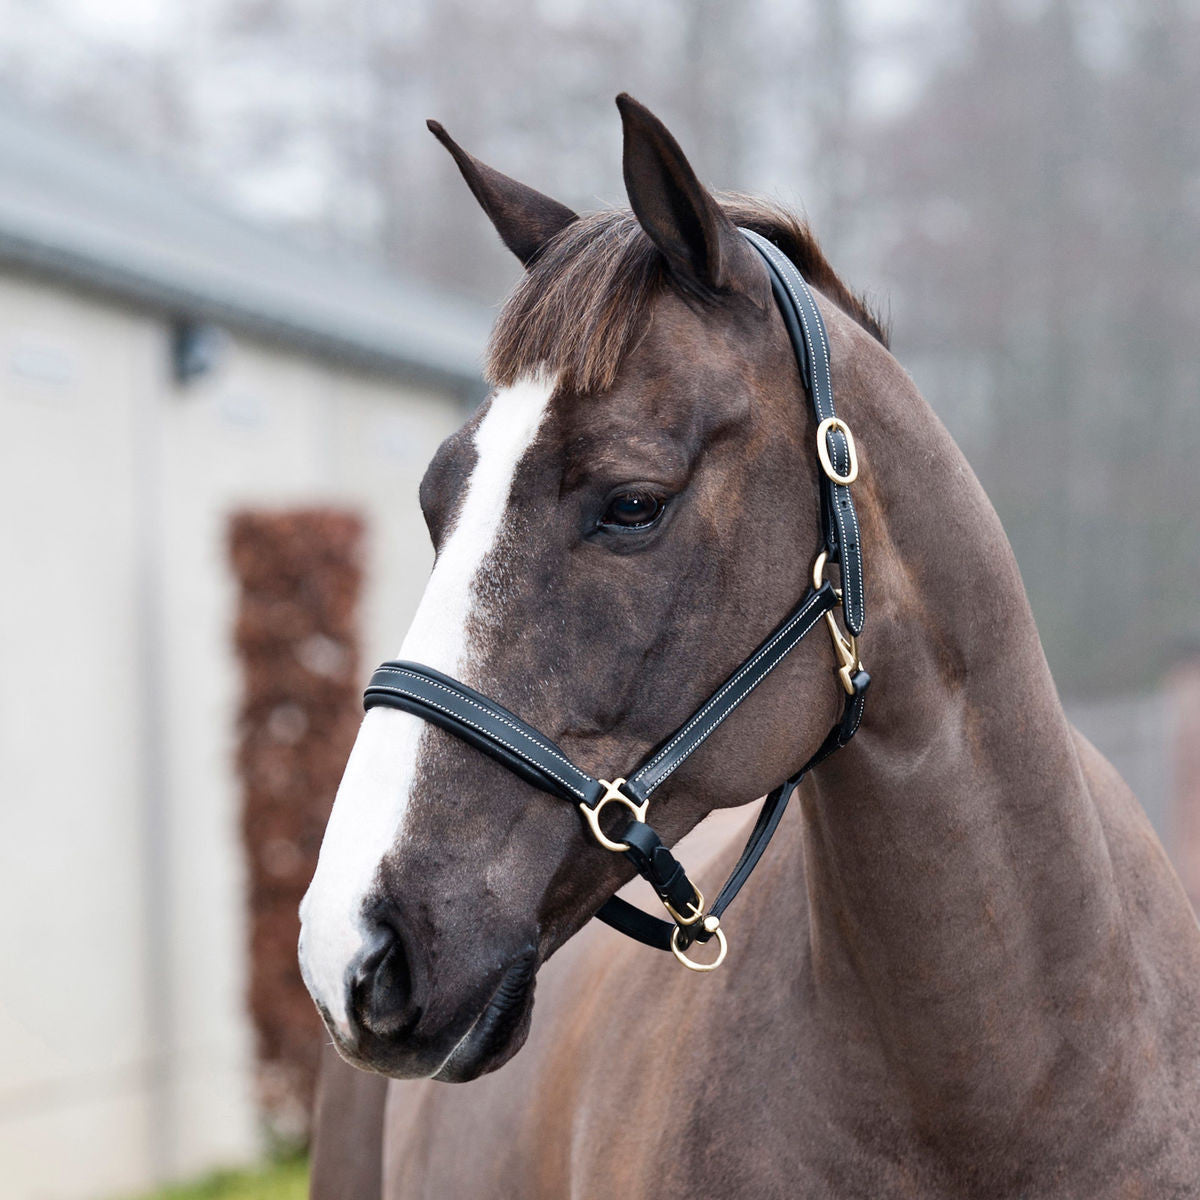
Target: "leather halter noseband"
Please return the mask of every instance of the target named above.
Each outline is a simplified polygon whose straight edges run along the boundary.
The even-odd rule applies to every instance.
[[[712,970],[724,959],[728,945],[719,919],[754,869],[778,825],[789,798],[806,773],[853,738],[861,720],[870,677],[862,667],[856,642],[865,618],[859,525],[850,490],[859,469],[851,430],[834,412],[827,332],[811,293],[795,265],[772,243],[751,230],[741,230],[763,259],[817,419],[817,452],[821,467],[820,514],[822,541],[809,587],[797,606],[705,702],[626,777],[599,780],[576,766],[558,746],[531,725],[480,693],[428,666],[391,660],[375,670],[363,699],[366,710],[381,705],[408,711],[468,742],[535,787],[579,806],[592,835],[604,848],[625,854],[658,895],[673,920],[657,919],[614,895],[595,914],[612,927],[652,947],[669,950],[690,970]],[[769,794],[738,862],[711,907],[646,820],[651,794],[689,757],[823,618],[830,630],[845,698],[841,716],[810,760]],[[626,808],[633,818],[616,840],[602,830],[599,815],[609,804]],[[713,963],[697,963],[684,953],[693,942],[705,943],[716,936],[720,952]],[[830,561],[840,565],[842,588],[836,590],[823,574]],[[833,617],[840,601],[846,633]]]

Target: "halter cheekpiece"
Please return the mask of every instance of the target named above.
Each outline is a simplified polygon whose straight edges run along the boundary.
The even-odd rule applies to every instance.
[[[671,952],[685,966],[698,971],[714,970],[724,959],[728,946],[719,919],[754,869],[778,825],[791,794],[807,772],[851,740],[861,720],[870,677],[861,665],[857,642],[865,617],[859,525],[850,489],[858,474],[857,452],[851,430],[834,412],[827,332],[811,292],[794,264],[772,243],[751,230],[741,231],[765,262],[817,421],[817,453],[821,468],[820,501],[821,543],[810,584],[799,603],[759,646],[688,719],[627,776],[599,780],[578,767],[548,737],[486,696],[431,668],[411,662],[388,661],[376,669],[364,694],[365,709],[383,705],[413,713],[476,747],[534,786],[579,806],[591,836],[607,850],[625,854],[658,895],[672,920],[658,919],[614,895],[595,914],[612,927],[648,945]],[[768,795],[738,863],[711,906],[646,820],[652,794],[823,619],[830,633],[845,697],[842,715],[809,761]],[[627,809],[630,819],[618,838],[609,836],[600,825],[600,814],[609,805]],[[718,955],[713,962],[699,963],[685,955],[692,942],[704,943],[717,938]],[[840,590],[824,577],[827,564],[837,562],[842,573]],[[840,628],[834,613],[840,604],[845,629]]]

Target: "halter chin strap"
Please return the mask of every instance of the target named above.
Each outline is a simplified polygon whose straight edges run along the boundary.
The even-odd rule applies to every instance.
[[[817,420],[817,455],[822,468],[821,507],[822,546],[814,566],[812,583],[797,606],[681,727],[665,739],[629,776],[602,780],[581,769],[548,737],[488,697],[429,667],[409,662],[385,662],[373,675],[364,696],[364,707],[387,706],[413,713],[476,747],[534,786],[578,806],[593,837],[605,849],[625,854],[658,895],[673,920],[663,921],[614,896],[595,914],[610,926],[650,946],[669,951],[692,970],[711,971],[723,961],[728,947],[719,919],[756,866],[779,823],[790,796],[806,773],[853,738],[861,720],[870,677],[862,667],[856,642],[865,617],[858,521],[849,489],[859,471],[851,429],[834,413],[827,335],[817,306],[798,270],[778,248],[751,230],[742,231],[764,260]],[[822,619],[830,631],[845,699],[841,716],[812,758],[768,795],[738,863],[711,906],[646,820],[652,795]],[[601,826],[600,816],[609,805],[626,809],[632,818],[617,838]],[[704,964],[685,956],[691,943],[718,939],[718,957]],[[828,561],[840,564],[843,587],[835,589],[823,576]],[[847,632],[842,632],[833,613],[840,604]]]

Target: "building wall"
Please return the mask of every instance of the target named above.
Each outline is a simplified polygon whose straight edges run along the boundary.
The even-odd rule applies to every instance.
[[[244,1003],[245,927],[233,757],[237,669],[230,647],[235,594],[226,558],[226,516],[239,506],[341,503],[367,514],[370,561],[363,635],[364,662],[394,655],[428,570],[429,551],[414,497],[424,463],[464,413],[455,399],[233,338],[214,372],[183,388],[170,377],[168,326],[156,318],[31,279],[0,276],[0,728],[0,903],[9,918],[0,923],[0,1148],[5,1196],[18,1200],[93,1200],[256,1154],[260,1143],[251,1090],[252,1050]]]

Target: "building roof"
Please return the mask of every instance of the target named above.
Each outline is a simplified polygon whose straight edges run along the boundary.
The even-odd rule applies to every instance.
[[[27,112],[0,95],[0,264],[15,265],[165,312],[175,318],[209,321],[375,370],[437,379],[468,395],[480,388],[480,361],[489,323],[484,307],[396,279],[347,256],[316,252],[242,219],[169,174],[145,162],[92,143]]]

